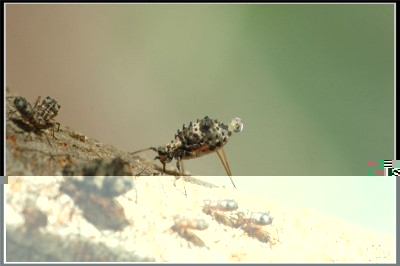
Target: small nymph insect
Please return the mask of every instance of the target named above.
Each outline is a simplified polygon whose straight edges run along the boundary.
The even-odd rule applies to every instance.
[[[34,107],[23,97],[13,97],[14,99],[13,104],[16,110],[11,112],[11,114],[18,111],[20,115],[19,117],[14,117],[10,118],[15,124],[26,131],[30,132],[34,132],[37,134],[41,134],[43,130],[51,128],[58,126],[57,130],[59,131],[60,123],[54,121],[54,117],[57,115],[59,110],[61,106],[57,102],[57,101],[49,97],[47,97],[41,101],[41,97],[39,96],[34,106]],[[54,136],[54,129],[53,131],[53,138]]]
[[[134,154],[148,150],[152,150],[158,153],[154,160],[159,160],[163,166],[163,172],[165,172],[165,165],[175,159],[178,170],[183,172],[183,166],[182,161],[195,158],[214,152],[216,152],[222,164],[234,187],[236,188],[232,178],[232,174],[223,148],[233,133],[237,133],[243,131],[243,124],[240,118],[233,118],[229,124],[227,125],[217,120],[213,120],[206,116],[202,119],[198,120],[194,123],[191,122],[187,128],[184,124],[182,130],[178,130],[173,140],[168,144],[157,147],[152,147],[131,153]]]
[[[229,199],[224,200],[219,200],[215,201],[207,200],[204,201],[203,212],[208,215],[212,217],[215,221],[226,226],[243,230],[249,237],[255,238],[261,242],[266,243],[271,243],[271,237],[268,232],[263,230],[263,226],[270,225],[272,224],[273,218],[269,212],[253,212],[248,210],[242,211],[238,211],[238,204],[235,200]],[[226,212],[232,212],[228,216]]]
[[[190,231],[191,230],[204,230],[208,228],[209,226],[207,222],[203,219],[196,219],[185,217],[179,216],[181,215],[177,215],[175,216],[174,217],[174,225],[170,228],[174,233],[175,231],[178,235],[197,246],[201,247],[205,247],[205,244],[197,235]]]

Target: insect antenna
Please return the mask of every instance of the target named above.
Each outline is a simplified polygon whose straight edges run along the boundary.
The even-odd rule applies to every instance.
[[[130,154],[135,154],[150,150],[158,151],[157,150],[157,149],[153,147],[148,148],[143,149],[133,152],[127,153]]]

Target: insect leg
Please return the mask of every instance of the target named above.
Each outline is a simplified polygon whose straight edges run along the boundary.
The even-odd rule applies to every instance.
[[[54,122],[52,128],[52,135],[54,139],[58,139],[55,137],[55,129],[54,129],[57,125],[57,133],[60,129],[60,123],[56,122]]]
[[[34,107],[34,109],[36,109],[40,102],[41,98],[41,96],[39,96],[36,101]]]
[[[48,136],[46,133],[47,132],[42,132],[45,136],[50,146],[53,147],[53,145],[52,145]],[[53,137],[54,135],[54,130],[53,132]]]
[[[183,184],[185,195],[187,198],[187,194],[185,184],[184,175],[183,164],[182,160],[177,160],[177,164],[176,165],[178,169],[181,176],[181,177]]]
[[[224,168],[232,183],[235,189],[236,187],[236,186],[232,178],[231,170],[230,169],[223,147],[221,149],[223,154],[223,158],[221,155],[219,151],[220,150],[216,150],[216,152]]]

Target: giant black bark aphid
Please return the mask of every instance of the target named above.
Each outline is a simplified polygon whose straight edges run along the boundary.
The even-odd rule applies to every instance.
[[[182,161],[199,157],[209,153],[216,152],[222,164],[234,187],[236,188],[232,178],[232,173],[223,148],[233,133],[237,133],[243,131],[243,124],[240,118],[233,118],[229,124],[227,125],[217,120],[210,119],[207,115],[203,118],[193,123],[191,121],[187,128],[184,124],[182,129],[177,131],[173,140],[168,144],[157,147],[152,147],[144,149],[131,153],[134,154],[148,150],[152,150],[158,153],[154,160],[159,160],[163,166],[163,172],[165,172],[165,165],[175,159],[178,170],[183,174],[183,166]]]

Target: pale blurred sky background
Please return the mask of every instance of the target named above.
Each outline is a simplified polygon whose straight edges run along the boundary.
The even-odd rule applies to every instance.
[[[33,103],[38,95],[54,97],[61,105],[58,120],[63,126],[67,126],[126,151],[133,151],[170,142],[179,127],[206,115],[227,122],[233,117],[240,117],[245,124],[243,132],[232,137],[225,149],[233,174],[243,176],[299,175],[305,177],[266,179],[262,177],[236,177],[238,187],[260,193],[266,190],[296,203],[301,202],[300,197],[312,204],[319,203],[321,197],[332,191],[332,198],[326,205],[345,206],[349,203],[371,202],[371,209],[361,207],[359,219],[394,221],[392,209],[394,205],[394,181],[380,177],[317,178],[308,176],[356,176],[367,175],[367,160],[394,159],[394,4],[323,4],[317,5],[269,4],[255,5],[189,4],[116,4],[112,5],[62,4],[6,4],[6,85]],[[195,174],[208,175],[226,175],[216,153],[184,163],[185,169]],[[150,159],[155,156],[151,151],[143,155]]]

